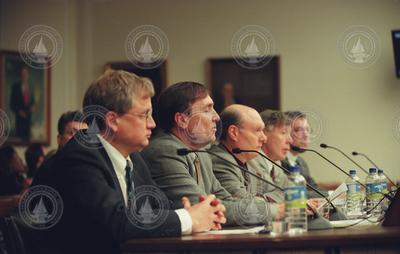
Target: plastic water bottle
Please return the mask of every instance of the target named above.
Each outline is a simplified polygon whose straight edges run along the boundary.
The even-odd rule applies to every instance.
[[[289,175],[289,179],[293,182],[293,186],[285,188],[285,218],[288,224],[288,234],[300,234],[307,231],[307,214],[306,212],[307,204],[306,181],[304,177],[300,174],[300,170],[298,166],[294,166],[289,169],[291,173]]]
[[[347,178],[345,182],[347,186],[346,209],[346,214],[349,219],[357,218],[361,216],[362,216],[362,202],[363,194],[362,196],[361,186],[359,182],[360,181],[357,175],[356,174],[356,170],[353,169],[349,171],[350,177]]]
[[[381,188],[382,188],[379,177],[378,178],[377,169],[375,168],[370,168],[369,170],[369,174],[366,179],[366,204],[367,212],[369,212],[373,215],[376,216],[380,216],[381,214],[381,203],[379,203],[383,197],[381,193]]]
[[[382,169],[378,169],[378,175],[381,185],[381,192],[384,194],[389,194],[388,181],[387,177],[383,174],[383,170]],[[381,206],[383,211],[387,210],[389,204],[389,200],[386,198],[382,201]]]

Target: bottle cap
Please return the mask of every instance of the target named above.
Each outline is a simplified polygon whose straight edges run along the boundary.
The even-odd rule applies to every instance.
[[[369,168],[369,173],[376,173],[377,169],[375,168]]]
[[[356,170],[355,169],[351,169],[350,171],[349,169],[349,174],[352,175],[356,175]]]
[[[293,166],[291,166],[289,167],[289,171],[293,173],[300,172],[300,167],[297,165]]]

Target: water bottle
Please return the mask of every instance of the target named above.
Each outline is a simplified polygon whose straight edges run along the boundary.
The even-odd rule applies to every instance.
[[[388,180],[384,174],[382,169],[378,169],[378,175],[381,185],[381,192],[388,195],[389,193],[388,184]],[[386,211],[388,207],[389,203],[389,201],[386,197],[382,202],[381,204],[382,210]]]
[[[374,216],[380,216],[381,214],[381,204],[380,202],[383,196],[382,197],[381,190],[381,185],[380,180],[377,173],[377,169],[375,168],[369,168],[369,173],[366,179],[366,204],[367,212],[369,212]]]
[[[289,168],[290,173],[288,178],[293,182],[293,186],[285,188],[285,219],[288,224],[288,234],[300,234],[307,231],[307,215],[306,211],[307,205],[306,182],[305,178],[300,174],[300,169],[297,165]]]
[[[362,199],[363,197],[361,189],[360,181],[357,175],[356,174],[356,169],[355,171],[354,169],[349,171],[350,176],[347,178],[345,182],[347,186],[346,209],[346,214],[349,219],[354,219],[359,217],[362,216]]]

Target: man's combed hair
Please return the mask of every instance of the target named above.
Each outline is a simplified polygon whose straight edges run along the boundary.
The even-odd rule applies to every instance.
[[[306,118],[306,114],[302,112],[298,111],[287,111],[283,114],[289,119],[287,120],[291,123],[295,120],[301,118],[305,119]]]
[[[260,113],[260,115],[265,125],[265,129],[268,131],[272,131],[274,128],[275,127],[281,125],[290,125],[290,122],[289,122],[287,117],[280,111],[275,110],[271,110],[267,109]]]
[[[80,121],[83,119],[84,119],[82,112],[78,111],[67,111],[61,115],[58,121],[58,133],[59,135],[63,135],[65,131],[65,129],[68,123],[75,121]]]
[[[158,113],[157,117],[159,125],[165,132],[170,132],[175,124],[175,114],[178,112],[183,113],[185,112],[190,113],[191,106],[196,100],[205,98],[208,94],[207,88],[203,85],[199,83],[193,82],[181,82],[170,86],[165,89],[160,95],[158,101]]]
[[[120,70],[110,70],[105,72],[102,76],[92,83],[85,94],[83,102],[83,114],[89,113],[85,110],[89,106],[98,106],[110,111],[115,112],[119,114],[123,114],[129,111],[134,105],[134,100],[138,98],[147,96],[150,97],[154,96],[154,90],[153,85],[150,79],[137,76],[135,74]],[[96,122],[100,130],[104,130],[105,124],[101,117],[96,117]],[[91,123],[93,117],[88,116],[87,121]]]

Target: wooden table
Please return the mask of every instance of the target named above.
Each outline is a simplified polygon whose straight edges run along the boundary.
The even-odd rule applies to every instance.
[[[389,253],[400,253],[400,227],[383,227],[379,225],[369,225],[367,226],[357,226],[348,228],[313,231],[310,231],[301,235],[293,236],[283,235],[274,237],[267,234],[249,234],[227,235],[211,235],[197,234],[188,236],[169,238],[143,239],[136,239],[127,241],[123,246],[124,253],[145,252],[171,252],[228,251],[250,251],[254,253],[261,253],[272,250],[286,251],[293,250],[320,250],[324,253],[337,253],[344,249],[359,250],[363,253],[366,249],[370,251],[374,249],[380,252],[384,250],[389,250]]]

